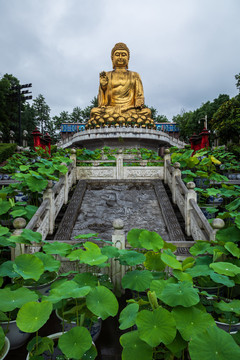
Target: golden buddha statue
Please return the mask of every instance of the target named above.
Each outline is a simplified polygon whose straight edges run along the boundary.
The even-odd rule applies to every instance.
[[[112,50],[111,55],[113,67],[113,71],[106,72],[104,71],[100,73],[100,82],[98,98],[98,107],[93,108],[91,112],[90,119],[87,124],[87,128],[97,128],[107,126],[131,126],[155,128],[154,122],[151,118],[151,110],[144,106],[144,96],[142,82],[139,74],[128,70],[128,65],[130,54],[128,47],[123,43],[117,43]]]

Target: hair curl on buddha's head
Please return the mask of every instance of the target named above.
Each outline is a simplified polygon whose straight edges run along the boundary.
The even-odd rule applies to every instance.
[[[113,61],[113,55],[116,50],[123,50],[127,51],[128,55],[128,60],[130,57],[130,52],[126,44],[122,43],[116,43],[111,52],[111,58]]]

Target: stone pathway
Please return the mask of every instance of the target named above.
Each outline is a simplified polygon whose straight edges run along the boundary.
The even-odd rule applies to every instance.
[[[149,183],[141,183],[123,182],[121,183],[107,183],[103,184],[97,183],[89,183],[83,197],[79,215],[78,216],[71,235],[71,239],[80,234],[93,233],[98,233],[100,238],[106,240],[111,240],[113,230],[112,223],[114,219],[119,218],[123,220],[125,225],[124,229],[126,233],[133,228],[139,228],[157,232],[162,236],[165,241],[170,241],[166,225],[164,221],[162,212],[157,199],[153,184]]]

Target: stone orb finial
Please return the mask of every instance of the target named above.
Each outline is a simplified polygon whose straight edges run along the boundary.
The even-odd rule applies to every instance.
[[[179,162],[175,162],[173,165],[175,169],[179,169],[181,165]]]
[[[122,219],[118,218],[113,220],[113,225],[114,229],[118,230],[123,229],[124,225],[124,223]]]
[[[72,148],[71,151],[72,154],[76,154],[76,149]]]
[[[24,218],[18,217],[20,218],[15,218],[13,222],[13,227],[16,229],[24,229],[26,225],[27,222],[26,221]]]
[[[215,218],[212,222],[212,225],[214,229],[222,229],[225,225],[225,224],[224,220],[223,220],[219,218]]]
[[[188,182],[187,184],[187,188],[190,190],[194,189],[196,186],[194,182]]]
[[[166,148],[164,151],[165,154],[170,154],[170,149]]]

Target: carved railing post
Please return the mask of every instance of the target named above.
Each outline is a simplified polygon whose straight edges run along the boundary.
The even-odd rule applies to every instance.
[[[180,164],[179,162],[175,162],[174,165],[173,165],[175,169],[174,170],[172,176],[172,199],[174,204],[176,204],[176,185],[177,187],[176,181],[176,177],[179,176],[181,177]]]
[[[217,231],[223,228],[224,228],[225,224],[224,220],[223,220],[219,218],[215,218],[214,220],[213,218],[212,224],[211,224],[213,228],[213,234],[211,240],[215,242],[216,236]]]
[[[191,220],[190,213],[192,209],[190,202],[191,199],[195,200],[197,203],[197,194],[194,190],[195,186],[195,183],[193,182],[188,182],[187,185],[188,191],[186,195],[185,196],[185,204],[184,208],[185,212],[185,229],[187,236],[191,236]]]
[[[76,156],[76,151],[75,149],[71,149],[71,153],[70,158],[73,162],[72,177],[73,175],[73,184],[75,184],[77,180],[77,171]]]
[[[167,184],[167,161],[171,161],[170,149],[169,151],[169,149],[165,149],[164,154],[165,152],[164,159],[164,183]]]
[[[114,246],[118,249],[125,249],[125,241],[124,224],[122,220],[120,219],[115,219],[113,222],[114,231],[112,237],[113,246]],[[118,261],[112,260],[111,261],[111,276],[114,286],[115,292],[116,290],[118,294],[122,291],[121,286],[121,280],[125,273],[125,266],[122,266]]]
[[[67,204],[68,200],[69,187],[68,178],[68,171],[65,175],[64,173],[64,204]],[[60,164],[63,165],[67,167],[67,164],[63,162],[63,163]]]
[[[117,179],[123,179],[123,155],[121,150],[119,150],[119,152],[116,156],[116,173]]]
[[[12,235],[16,236],[20,236],[22,232],[26,225],[26,220],[23,218],[16,218],[13,222],[14,231]],[[26,245],[17,243],[15,248],[11,248],[11,259],[13,262],[15,258],[19,255],[24,253],[25,251],[25,246]]]
[[[53,184],[51,180],[50,181],[49,179],[47,188],[43,194],[43,200],[48,199],[49,199],[49,208],[48,206],[49,212],[49,234],[53,234],[54,230],[55,222],[55,202],[53,190],[52,191]]]

